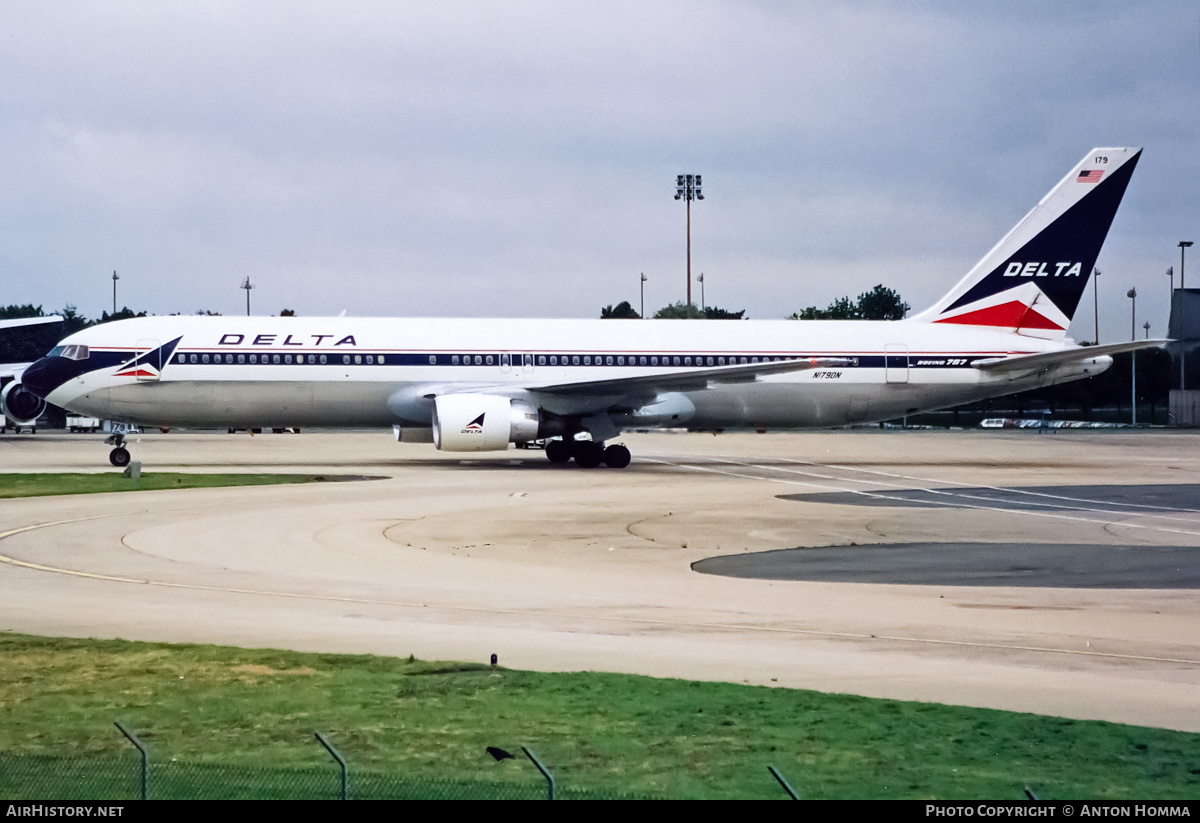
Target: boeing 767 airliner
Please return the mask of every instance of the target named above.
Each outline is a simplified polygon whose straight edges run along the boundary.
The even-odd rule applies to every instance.
[[[137,318],[96,326],[72,335],[25,371],[20,389],[75,412],[126,423],[168,427],[393,426],[401,441],[433,443],[443,451],[469,452],[507,449],[512,444],[544,444],[550,461],[625,467],[632,458],[623,444],[604,445],[631,427],[684,427],[691,429],[833,427],[882,420],[1087,377],[1108,368],[1112,354],[1166,342],[1154,340],[1080,348],[1065,335],[1138,159],[1138,148],[1097,148],[1090,152],[935,305],[913,317],[893,322],[864,321],[618,322],[604,320],[424,319],[177,316]],[[120,467],[131,460],[119,437],[109,459]]]

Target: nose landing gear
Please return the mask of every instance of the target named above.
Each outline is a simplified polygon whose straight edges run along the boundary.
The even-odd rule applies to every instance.
[[[131,456],[128,450],[124,447],[125,441],[125,436],[123,432],[114,432],[103,442],[114,446],[109,455],[110,464],[115,467],[121,468],[127,466],[131,460]]]

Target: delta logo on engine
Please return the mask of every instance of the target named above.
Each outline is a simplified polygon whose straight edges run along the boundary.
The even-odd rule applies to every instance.
[[[486,413],[482,413],[464,428],[461,431],[462,434],[482,434],[484,429],[484,420]]]

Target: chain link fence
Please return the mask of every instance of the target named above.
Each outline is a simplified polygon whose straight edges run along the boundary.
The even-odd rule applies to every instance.
[[[331,762],[330,768],[285,769],[171,761],[157,762],[151,757],[146,776],[147,799],[338,799],[342,797],[342,778],[340,768]],[[135,752],[123,757],[95,758],[8,754],[0,753],[0,800],[134,800],[142,797],[142,764]],[[547,782],[535,776],[525,783],[407,777],[350,769],[347,784],[348,799],[499,800],[547,799]],[[612,792],[555,787],[554,799],[654,799]]]

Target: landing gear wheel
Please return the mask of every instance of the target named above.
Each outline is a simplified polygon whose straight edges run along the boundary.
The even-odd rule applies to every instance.
[[[562,440],[551,440],[546,444],[545,453],[548,460],[553,463],[560,464],[568,462],[572,456],[572,450],[570,444]]]
[[[585,468],[595,468],[603,461],[604,449],[602,445],[591,441],[578,441],[575,445],[575,461],[578,466]]]
[[[124,447],[116,447],[110,453],[109,458],[110,462],[113,466],[118,468],[127,466],[130,462],[131,458],[130,453]]]
[[[622,445],[614,445],[605,449],[603,453],[603,462],[609,467],[619,469],[627,467],[631,461],[631,454],[629,450]]]

